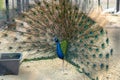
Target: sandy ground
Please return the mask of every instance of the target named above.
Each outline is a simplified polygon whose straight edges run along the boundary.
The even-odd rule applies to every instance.
[[[69,65],[67,65],[65,70],[63,73],[62,66],[62,61],[58,59],[53,59],[55,60],[46,60],[27,62],[22,63],[20,67],[19,74],[18,76],[11,75],[7,76],[2,76],[1,75],[0,80],[79,80],[77,79],[81,80],[83,80],[79,78],[83,77],[85,76],[81,74],[80,76],[79,74],[75,69],[73,66]]]

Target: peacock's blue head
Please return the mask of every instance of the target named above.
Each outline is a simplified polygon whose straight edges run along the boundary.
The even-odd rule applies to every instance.
[[[56,37],[54,37],[54,40],[56,43],[59,42],[58,38]]]

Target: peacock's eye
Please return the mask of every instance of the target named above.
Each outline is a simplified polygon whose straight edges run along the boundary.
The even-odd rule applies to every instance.
[[[8,49],[10,50],[14,48],[10,46]]]
[[[109,38],[107,38],[106,41],[107,44],[109,44]]]
[[[55,37],[53,40],[56,42],[58,42],[58,39]]]
[[[105,47],[105,44],[103,42],[101,45],[102,49],[106,48]]]
[[[93,64],[93,68],[96,68],[97,65],[95,64]]]
[[[103,69],[104,68],[104,64],[102,63],[101,62],[100,68]]]
[[[18,40],[15,36],[14,41]]]
[[[18,49],[22,49],[21,45],[20,47],[19,45]]]
[[[94,54],[91,56],[94,58],[96,58],[96,55]]]
[[[84,73],[88,76],[90,76],[90,73]]]
[[[104,30],[102,28],[100,31],[101,34],[104,34]]]
[[[110,58],[109,57],[109,53],[106,54],[106,59]]]
[[[103,56],[102,52],[100,55],[99,53],[99,58],[102,58]]]
[[[113,49],[111,49],[110,52],[111,55],[113,55]]]
[[[109,68],[109,65],[106,65],[106,70],[110,69]]]
[[[92,35],[94,33],[91,31],[88,33]]]

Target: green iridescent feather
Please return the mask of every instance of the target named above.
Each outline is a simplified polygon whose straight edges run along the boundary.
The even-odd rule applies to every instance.
[[[64,55],[68,54],[67,53],[68,46],[68,42],[65,40],[64,39],[61,43],[61,48],[63,52]]]

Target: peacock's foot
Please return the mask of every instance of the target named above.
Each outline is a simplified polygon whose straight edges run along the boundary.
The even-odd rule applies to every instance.
[[[64,68],[60,69],[60,71],[63,75],[67,75],[68,73],[68,69],[67,68]]]

